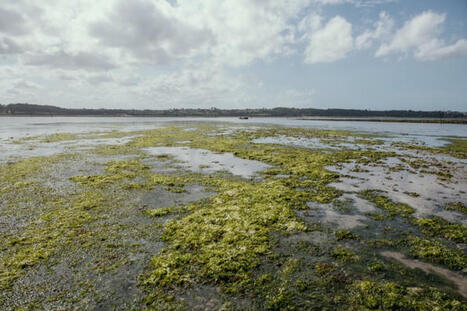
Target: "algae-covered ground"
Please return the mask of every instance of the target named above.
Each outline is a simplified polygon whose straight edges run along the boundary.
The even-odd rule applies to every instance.
[[[174,122],[160,128],[145,130],[55,134],[15,139],[1,146],[3,154],[12,155],[11,148],[30,151],[0,160],[0,310],[467,310],[467,170],[467,140],[453,137],[443,146],[433,147],[422,144],[395,141],[384,136],[340,131],[257,125],[240,126],[226,123]]]

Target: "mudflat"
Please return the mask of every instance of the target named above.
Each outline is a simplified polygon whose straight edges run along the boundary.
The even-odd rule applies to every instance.
[[[69,126],[49,125],[38,135],[3,136],[0,141],[0,310],[153,310],[243,310],[248,309],[345,310],[392,309],[417,310],[466,310],[467,182],[467,139],[461,136],[404,135],[365,130],[293,127],[288,124],[242,123],[168,120],[156,123],[107,123],[101,129],[97,124],[85,130],[75,124]]]

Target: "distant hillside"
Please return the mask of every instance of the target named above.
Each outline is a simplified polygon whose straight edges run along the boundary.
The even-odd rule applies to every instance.
[[[207,117],[237,117],[241,116],[258,117],[327,117],[366,118],[406,118],[447,119],[467,119],[467,113],[463,112],[447,111],[428,111],[394,110],[381,111],[371,110],[341,109],[288,108],[281,107],[269,109],[219,109],[215,108],[207,109],[181,109],[159,110],[138,110],[116,109],[70,109],[53,106],[43,105],[36,105],[24,103],[15,103],[17,104],[0,105],[0,115],[17,115],[40,116],[123,116],[180,117],[184,116]]]

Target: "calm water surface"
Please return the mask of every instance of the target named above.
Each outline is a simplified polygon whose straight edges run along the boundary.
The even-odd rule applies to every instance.
[[[369,122],[313,120],[298,120],[290,118],[251,118],[247,120],[241,120],[237,118],[178,118],[174,117],[166,118],[108,117],[0,117],[0,140],[56,133],[82,133],[92,131],[108,131],[112,130],[129,131],[162,127],[170,122],[191,122],[195,121],[206,122],[231,122],[239,124],[270,124],[293,127],[324,129],[345,130],[389,136],[396,140],[407,141],[417,140],[434,146],[443,144],[442,138],[451,137],[467,137],[467,125],[459,124],[417,123],[375,122]]]

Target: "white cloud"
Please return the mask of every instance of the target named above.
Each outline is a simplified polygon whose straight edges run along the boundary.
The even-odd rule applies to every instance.
[[[96,53],[78,52],[80,53],[73,54],[63,51],[59,51],[51,54],[40,54],[27,57],[26,64],[36,66],[47,66],[56,69],[83,70],[98,71],[114,69],[116,66],[111,62],[110,62],[106,56]]]
[[[10,38],[6,37],[4,38],[0,38],[0,54],[18,54],[22,52],[23,50],[15,41]]]
[[[436,40],[432,41],[432,45],[422,45],[416,52],[415,57],[420,60],[431,61],[440,59],[460,57],[467,56],[467,40],[463,39],[459,39],[456,43],[449,45],[445,45],[440,41]]]
[[[238,70],[258,60],[266,61],[296,52],[297,34],[296,20],[300,13],[316,0],[240,0],[232,1],[202,0],[179,0],[175,2],[148,0],[125,1],[121,0],[98,1],[90,0],[73,1],[59,0],[40,3],[26,0],[8,3],[0,14],[19,22],[6,25],[0,24],[4,32],[0,36],[0,53],[10,57],[11,63],[17,62],[16,71],[0,81],[0,89],[10,89],[14,86],[8,80],[23,77],[42,82],[43,88],[36,90],[35,103],[62,104],[77,107],[100,104],[122,107],[130,105],[141,108],[173,107],[188,106],[250,107],[261,82],[253,76],[242,75]],[[23,101],[28,100],[18,93],[16,97],[6,96],[6,100]]]
[[[382,56],[396,52],[406,52],[415,47],[418,47],[425,44],[430,44],[438,36],[440,31],[439,27],[444,21],[446,17],[444,14],[439,14],[429,11],[427,11],[413,18],[405,23],[394,35],[391,41],[382,45],[376,52],[376,56]]]
[[[422,61],[435,60],[445,58],[467,56],[467,41],[463,38],[450,45],[446,44],[443,40],[439,38],[442,32],[442,26],[446,18],[446,14],[440,14],[430,11],[426,11],[409,20],[399,29],[394,34],[389,42],[383,43],[378,49],[374,55],[378,57],[401,53],[406,55],[412,52],[415,58]]]
[[[336,61],[345,57],[356,48],[361,50],[379,46],[379,56],[403,53],[412,55],[419,60],[431,60],[466,55],[466,39],[446,43],[439,37],[445,15],[425,12],[428,17],[415,19],[397,31],[393,30],[394,20],[383,11],[372,26],[354,39],[352,23],[340,15],[329,20],[323,18],[328,5],[361,6],[373,6],[392,0],[241,0],[229,1],[207,0],[110,0],[106,1],[84,0],[77,1],[59,0],[48,1],[16,0],[3,2],[0,11],[0,63],[2,74],[0,81],[0,95],[4,100],[12,102],[34,100],[34,103],[65,105],[76,107],[106,106],[143,108],[200,107],[250,107],[254,104],[267,106],[280,105],[308,105],[311,93],[291,85],[284,85],[282,89],[257,79],[256,62],[277,67],[273,60],[289,57],[294,61],[303,54],[304,62],[310,64]],[[37,88],[19,88],[15,83],[22,80],[37,84]]]
[[[18,12],[14,10],[5,9],[0,7],[0,33],[12,35],[23,35],[27,33],[28,29],[25,18]]]
[[[300,21],[298,25],[297,30],[305,34],[305,36],[308,35],[322,27],[322,16],[319,15],[314,13],[312,13],[307,15]]]
[[[19,80],[14,84],[14,88],[17,89],[38,89],[39,87],[38,85],[32,82],[27,81],[23,80]]]
[[[113,77],[111,75],[105,74],[96,74],[87,78],[87,80],[90,84],[95,85],[99,85],[103,83],[109,83],[114,81]]]
[[[294,43],[294,33],[295,27],[291,22],[301,10],[309,5],[309,0],[276,1],[268,0],[244,0],[228,1],[206,0],[183,0],[178,2],[179,9],[177,13],[179,18],[189,21],[193,24],[200,25],[211,30],[215,38],[215,43],[211,47],[210,52],[215,62],[235,66],[243,66],[257,59],[267,59],[276,55],[291,53],[290,44]]]
[[[353,48],[352,25],[340,16],[336,16],[329,21],[325,26],[311,33],[309,43],[305,51],[305,63],[312,64],[322,62],[333,62],[344,58]]]
[[[366,49],[371,47],[375,41],[386,39],[391,34],[394,24],[394,20],[384,11],[379,14],[379,20],[374,23],[374,30],[367,30],[355,39],[355,44],[357,49]]]
[[[209,41],[213,39],[209,30],[187,24],[184,20],[176,17],[174,11],[178,10],[165,2],[152,2],[144,0],[136,0],[130,1],[118,0],[107,19],[90,24],[90,34],[99,40],[99,44],[105,47],[118,48],[122,51],[130,53],[138,59],[143,59],[155,63],[167,63],[190,55]]]
[[[357,7],[372,7],[388,3],[396,2],[399,0],[314,0],[314,2],[325,5],[334,5],[347,4],[351,4]]]

